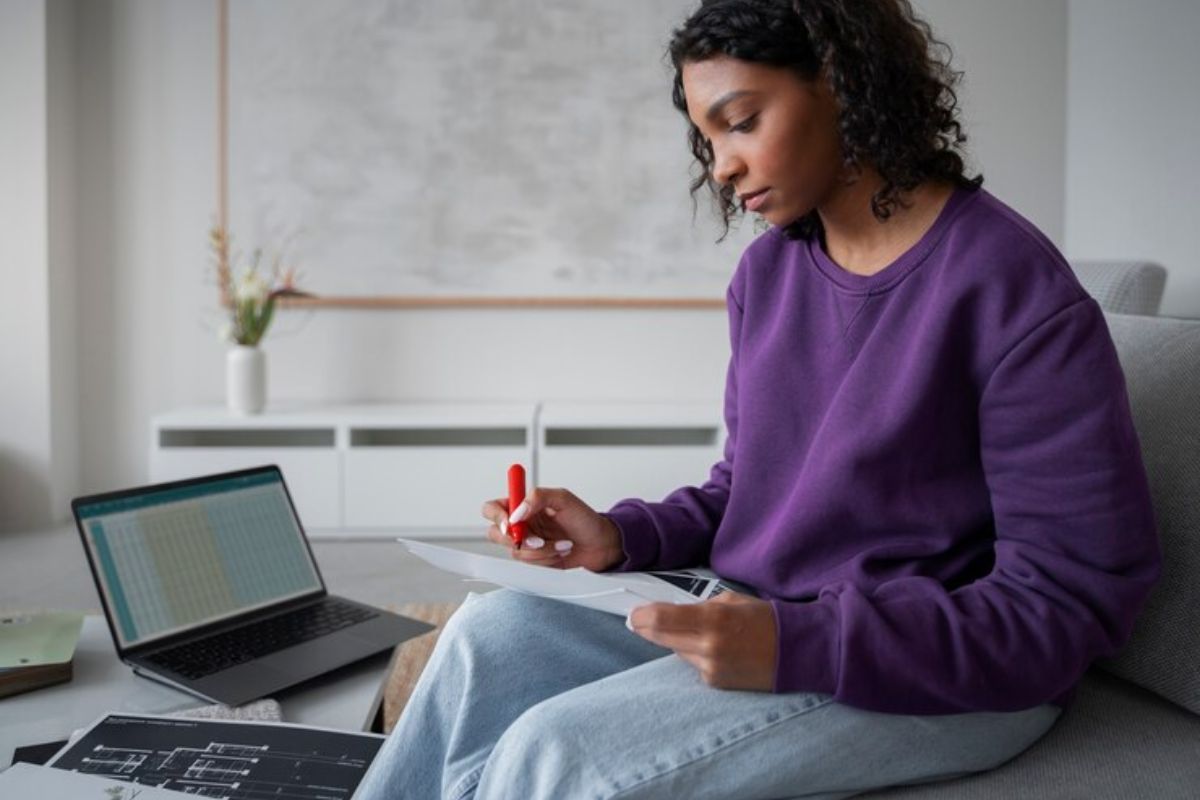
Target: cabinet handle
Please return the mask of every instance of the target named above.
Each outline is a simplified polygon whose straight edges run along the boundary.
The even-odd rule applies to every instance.
[[[544,430],[544,442],[546,446],[592,446],[596,447],[627,446],[643,447],[654,446],[666,446],[709,447],[717,444],[718,428],[707,426],[703,427],[633,427],[612,428],[586,427],[549,427]]]
[[[160,429],[158,434],[159,448],[251,448],[276,447],[335,447],[335,429],[323,428],[308,429],[290,428],[285,429],[269,428],[258,429],[250,428],[221,429]]]
[[[350,447],[452,447],[525,446],[528,432],[523,428],[352,428],[350,432]]]

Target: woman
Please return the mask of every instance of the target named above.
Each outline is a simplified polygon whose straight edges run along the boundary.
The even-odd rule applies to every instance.
[[[751,589],[690,606],[647,604],[622,621],[597,612],[505,591],[471,598],[449,623],[413,697],[366,782],[364,796],[425,798],[846,797],[877,787],[939,779],[992,768],[1021,752],[1049,730],[1089,662],[1120,647],[1159,569],[1154,519],[1122,376],[1103,316],[1046,237],[964,174],[952,74],[906,0],[710,0],[673,35],[674,103],[689,118],[691,150],[706,172],[691,189],[711,188],[727,221],[751,211],[773,226],[747,248],[728,290],[732,353],[726,389],[727,450],[704,485],[679,489],[661,502],[627,500],[600,515],[564,489],[537,489],[509,519],[500,500],[484,504],[489,537],[528,563],[609,571],[705,565]],[[506,527],[524,519],[536,536],[513,549]]]

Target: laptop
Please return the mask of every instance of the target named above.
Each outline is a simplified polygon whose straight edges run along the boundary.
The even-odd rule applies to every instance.
[[[385,650],[433,628],[429,624],[328,594],[279,468],[266,466],[74,499],[72,508],[119,658],[140,674],[208,700],[234,706],[258,699]]]

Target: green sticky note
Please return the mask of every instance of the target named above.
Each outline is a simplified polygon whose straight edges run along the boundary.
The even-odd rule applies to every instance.
[[[65,662],[72,658],[79,636],[83,620],[83,614],[70,613],[23,614],[0,614],[0,669],[24,667]]]

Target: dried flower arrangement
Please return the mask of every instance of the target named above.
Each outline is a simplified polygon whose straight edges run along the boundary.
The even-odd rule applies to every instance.
[[[285,298],[300,298],[313,296],[296,288],[296,271],[294,267],[284,268],[281,255],[276,255],[272,260],[269,272],[264,266],[262,248],[256,248],[247,263],[239,267],[231,261],[231,238],[226,229],[219,225],[210,229],[209,243],[216,270],[222,305],[230,312],[230,320],[221,328],[221,338],[245,346],[257,346],[270,326],[278,300]]]

